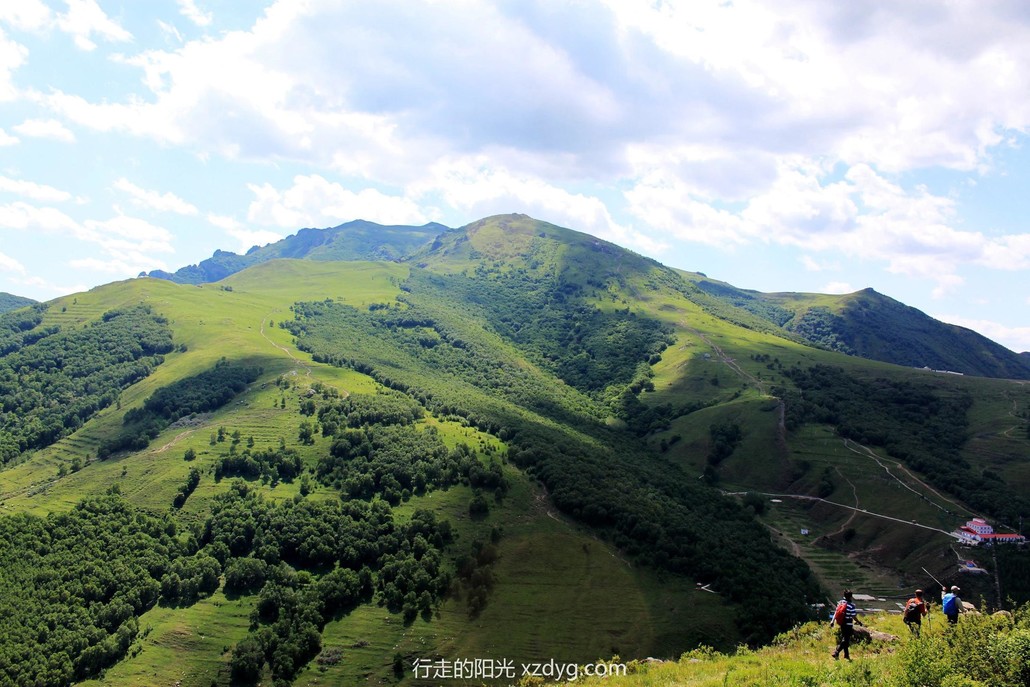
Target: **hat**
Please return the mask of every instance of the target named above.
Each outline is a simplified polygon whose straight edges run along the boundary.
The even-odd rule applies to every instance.
[[[959,587],[957,586],[952,586],[951,589],[951,591],[956,592],[961,591]]]
[[[915,590],[915,594],[916,596],[920,596],[924,593],[922,589],[917,589]]]

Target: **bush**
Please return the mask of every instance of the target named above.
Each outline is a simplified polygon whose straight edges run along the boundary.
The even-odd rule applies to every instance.
[[[231,559],[225,568],[225,592],[243,594],[258,591],[266,582],[268,570],[268,565],[262,560],[249,557]]]

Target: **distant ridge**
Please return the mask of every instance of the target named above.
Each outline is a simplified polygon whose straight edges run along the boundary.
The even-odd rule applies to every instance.
[[[764,293],[736,288],[728,284],[696,275],[697,286],[713,296],[760,317],[814,345],[851,355],[900,365],[988,377],[1019,379],[1030,379],[1030,353],[1018,354],[969,329],[939,321],[914,308],[868,288],[850,294],[838,295],[798,293]]]
[[[255,246],[243,255],[217,249],[212,257],[197,264],[184,267],[173,273],[157,270],[139,275],[169,280],[177,283],[196,284],[216,282],[251,266],[275,259],[286,258],[332,261],[381,260],[398,260],[431,241],[449,228],[437,223],[430,223],[420,226],[398,225],[383,225],[363,220],[355,220],[331,228],[321,229],[306,228],[281,240],[261,247]]]
[[[0,313],[7,312],[38,302],[30,298],[15,295],[5,292],[0,292]]]
[[[600,285],[609,275],[620,281],[626,271],[659,268],[684,287],[683,294],[719,317],[739,325],[854,356],[906,366],[995,378],[1030,379],[1030,353],[1018,354],[969,329],[940,322],[922,312],[868,288],[851,294],[765,293],[742,289],[699,273],[674,270],[605,240],[519,214],[487,217],[453,229],[435,222],[419,226],[379,224],[359,219],[326,229],[305,228],[279,241],[250,249],[245,255],[218,250],[208,259],[170,273],[159,269],[142,275],[188,284],[213,283],[257,264],[281,258],[327,261],[401,261],[445,271],[466,269],[469,260],[488,264],[504,260],[534,271],[549,270],[575,281],[580,275]]]

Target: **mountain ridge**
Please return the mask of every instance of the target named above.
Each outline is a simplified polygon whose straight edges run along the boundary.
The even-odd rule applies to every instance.
[[[639,265],[658,265],[688,276],[688,282],[705,294],[732,306],[734,312],[721,312],[746,327],[768,329],[744,312],[772,324],[780,336],[868,359],[914,367],[1001,378],[1030,379],[1030,352],[1016,353],[972,330],[942,322],[870,288],[842,295],[777,292],[767,293],[742,289],[699,273],[677,270],[596,237],[515,213],[484,218],[455,229],[433,222],[421,226],[385,225],[359,220],[324,229],[305,228],[277,242],[251,248],[245,255],[219,250],[210,258],[172,273],[157,270],[140,275],[193,284],[216,282],[254,264],[277,258],[325,260],[393,260],[418,264],[427,256],[434,256],[431,264],[443,270],[448,260],[475,258],[511,260],[525,258],[519,252],[530,244],[532,226],[541,234],[536,238],[554,238],[604,254],[631,257]],[[505,253],[477,252],[476,243],[498,250],[496,238],[479,236],[482,231],[507,233]],[[580,259],[590,253],[580,250]],[[698,293],[693,299],[704,300]]]
[[[315,260],[397,260],[436,236],[448,227],[432,222],[420,226],[404,225],[384,225],[363,220],[354,220],[327,229],[304,228],[289,236],[261,247],[254,246],[242,255],[230,251],[216,250],[211,258],[179,269],[172,273],[156,270],[139,275],[164,279],[178,283],[196,284],[215,282],[256,264],[278,258],[305,258]]]
[[[31,305],[37,302],[33,299],[12,294],[5,292],[0,292],[0,314],[13,310]]]

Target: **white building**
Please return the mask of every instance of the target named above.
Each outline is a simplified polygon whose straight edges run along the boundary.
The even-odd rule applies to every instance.
[[[984,543],[1022,543],[1026,538],[1019,534],[995,533],[992,526],[982,519],[974,518],[956,530],[955,534],[962,543],[975,546]]]

